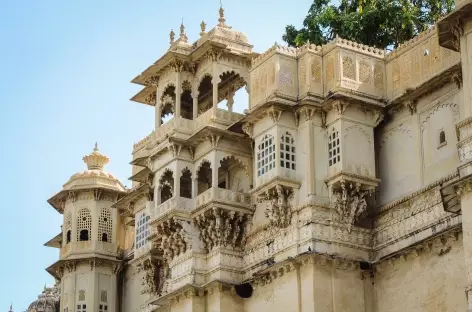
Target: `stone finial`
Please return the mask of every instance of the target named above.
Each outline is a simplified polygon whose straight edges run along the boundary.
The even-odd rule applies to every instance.
[[[180,28],[180,41],[185,42],[189,41],[188,40],[188,38],[186,34],[185,33],[185,27],[183,23],[183,18],[182,21]]]
[[[201,30],[200,35],[201,36],[203,36],[206,32],[206,24],[203,20],[200,25]]]
[[[83,157],[83,161],[86,163],[89,170],[97,169],[99,170],[103,170],[105,165],[109,162],[109,158],[99,152],[98,145],[96,142],[92,153]]]
[[[219,21],[218,26],[224,28],[230,28],[226,23],[226,19],[224,15],[224,10],[220,2],[219,16],[218,23]]]
[[[173,30],[171,30],[169,35],[170,37],[170,44],[174,43],[175,39],[175,34]]]
[[[9,312],[13,312],[13,309],[12,304],[11,302]]]

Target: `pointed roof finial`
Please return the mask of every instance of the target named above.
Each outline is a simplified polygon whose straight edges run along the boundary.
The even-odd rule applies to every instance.
[[[226,23],[226,19],[224,15],[224,11],[221,0],[220,1],[220,6],[219,13],[218,26],[224,28],[230,28]]]
[[[13,312],[13,309],[12,304],[11,302],[9,312]]]
[[[185,42],[189,41],[188,40],[188,38],[186,34],[185,33],[185,27],[183,23],[183,18],[182,16],[182,20],[180,28],[180,41]]]
[[[175,32],[171,29],[169,36],[170,36],[170,44],[174,43],[175,39]]]
[[[93,169],[103,170],[105,165],[109,162],[109,158],[99,152],[98,147],[98,143],[95,143],[95,146],[92,153],[83,157],[83,161],[86,163],[89,170],[95,170]],[[46,286],[45,284],[45,288],[46,290]]]
[[[200,36],[203,36],[206,32],[206,23],[202,20],[201,24],[200,25],[201,29]]]

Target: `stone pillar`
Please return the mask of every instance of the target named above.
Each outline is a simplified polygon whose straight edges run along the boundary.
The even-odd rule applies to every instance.
[[[198,196],[198,178],[196,175],[196,177],[192,179],[192,198],[196,198],[194,197]]]
[[[212,169],[212,187],[216,188],[217,186],[218,188],[218,166],[219,168],[217,161],[217,155],[215,151],[213,153]]]
[[[220,79],[217,71],[216,64],[213,64],[213,75],[212,79],[213,93],[212,91],[213,96],[212,115],[212,116],[216,116],[217,107],[218,103],[218,86]]]
[[[155,129],[157,130],[161,125],[161,116],[162,114],[161,109],[160,96],[159,87],[156,87],[156,94],[155,113]]]
[[[177,198],[180,197],[180,177],[181,173],[178,169],[178,166],[176,166],[176,168],[174,176],[174,188],[173,197]]]
[[[181,116],[181,95],[182,91],[181,74],[181,68],[176,68],[176,89],[175,94],[176,92],[175,107],[175,113],[174,117],[180,118]]]
[[[198,91],[194,91],[192,92],[193,106],[193,118],[194,120],[197,119],[198,115],[198,99],[199,93]]]

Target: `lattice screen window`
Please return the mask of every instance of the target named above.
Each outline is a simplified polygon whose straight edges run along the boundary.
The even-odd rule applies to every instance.
[[[108,242],[110,243],[112,242],[111,237],[112,239],[112,223],[111,212],[109,208],[102,208],[100,214],[98,222],[98,241]]]
[[[295,170],[295,142],[292,136],[289,132],[287,132],[281,137],[280,148],[280,164],[282,168],[285,168]]]
[[[85,291],[84,289],[80,289],[79,292],[76,312],[84,312],[88,311],[86,309],[85,299],[86,299],[85,295]],[[87,211],[89,210],[87,209],[86,209]],[[80,216],[80,211],[79,214]]]
[[[77,241],[84,241],[91,240],[92,218],[89,209],[85,208],[83,208],[79,210],[77,218]]]
[[[106,312],[108,311],[107,298],[107,292],[106,290],[102,290],[100,294],[100,301],[99,308],[99,312]]]
[[[63,232],[65,236],[63,239],[64,245],[68,244],[71,240],[71,236],[72,220],[72,216],[71,212],[68,212],[65,217],[64,224],[65,227]]]
[[[328,156],[329,166],[335,165],[336,163],[340,162],[340,145],[339,132],[333,128],[328,138]]]
[[[135,229],[136,227],[136,239],[135,237],[136,248],[139,248],[145,245],[147,241],[147,237],[149,236],[150,232],[149,225],[148,225],[150,217],[143,213],[138,219],[137,218]]]
[[[263,175],[275,167],[275,144],[273,136],[266,134],[263,138],[261,142],[258,146],[257,161],[257,171],[259,176]]]

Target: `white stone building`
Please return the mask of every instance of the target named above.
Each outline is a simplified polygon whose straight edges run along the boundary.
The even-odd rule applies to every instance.
[[[60,249],[60,259],[47,269],[58,281],[61,312],[213,311],[374,312],[427,311],[472,311],[472,164],[472,49],[472,0],[456,1],[457,10],[430,29],[390,53],[338,38],[322,47],[308,44],[297,49],[275,45],[263,54],[254,53],[245,35],[228,27],[221,8],[218,25],[208,31],[203,21],[199,40],[190,44],[182,25],[178,39],[171,31],[169,50],[132,81],[144,88],[131,99],[155,111],[155,130],[133,146],[132,189],[126,189],[115,177],[103,170],[108,159],[97,150],[83,158],[89,169],[74,175],[49,202],[64,218],[61,233],[46,244]],[[233,113],[234,93],[245,86],[249,94],[245,114]]]

